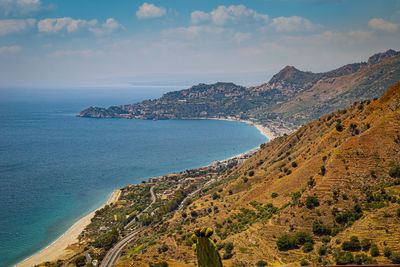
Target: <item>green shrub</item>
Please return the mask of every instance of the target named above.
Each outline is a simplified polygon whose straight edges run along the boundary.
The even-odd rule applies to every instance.
[[[400,208],[398,208],[396,212],[397,216],[400,217]]]
[[[383,253],[385,257],[390,258],[392,254],[392,250],[390,248],[386,247],[383,249]]]
[[[346,251],[352,251],[352,252],[356,251],[360,251],[361,249],[361,245],[359,240],[356,236],[352,236],[350,239],[350,241],[346,241],[342,243],[342,249]]]
[[[298,248],[296,238],[287,234],[284,234],[278,238],[276,242],[278,249],[282,251],[286,251],[292,249]]]
[[[321,257],[322,256],[326,255],[327,251],[327,247],[324,245],[320,247],[319,246],[318,253]]]
[[[227,252],[231,253],[234,248],[234,246],[232,242],[229,242],[225,244],[225,248],[226,252]]]
[[[344,131],[343,130],[343,126],[338,122],[335,127],[338,132]]]
[[[337,265],[346,265],[353,264],[354,262],[354,258],[351,252],[349,252],[337,251],[334,256],[335,256],[335,261]]]
[[[300,265],[303,266],[309,266],[310,264],[307,260],[303,259],[300,261]]]
[[[326,173],[326,169],[324,165],[323,164],[320,168],[321,172],[320,172],[323,177]]]
[[[197,217],[198,215],[199,214],[195,211],[191,211],[190,213],[192,217]]]
[[[247,183],[248,182],[248,178],[247,177],[243,177],[242,179],[244,183]]]
[[[374,243],[371,247],[371,251],[370,252],[372,257],[376,257],[380,255],[380,253],[377,245],[375,244]]]
[[[389,175],[394,178],[400,178],[400,166],[398,166],[391,168],[389,171]]]
[[[314,243],[313,238],[308,232],[304,232],[300,231],[295,234],[296,243],[300,245],[302,245],[306,243],[310,243],[312,244]]]
[[[400,253],[393,253],[391,257],[391,260],[393,264],[400,264]]]
[[[306,199],[305,203],[307,208],[309,209],[313,209],[315,207],[319,206],[320,204],[318,200],[315,196],[308,196]]]
[[[162,253],[168,251],[169,248],[168,245],[164,244],[159,248],[158,249],[158,253]]]
[[[329,243],[331,239],[329,236],[323,236],[321,239],[322,242],[325,243]]]
[[[250,171],[248,175],[251,177],[254,176],[255,172],[253,171],[254,170]]]
[[[297,164],[294,160],[291,164],[293,168],[296,168],[297,166]]]
[[[256,267],[263,267],[268,265],[268,263],[266,261],[262,260],[261,260],[256,263]]]
[[[212,196],[213,200],[215,200],[220,198],[220,195],[218,193],[214,192]]]
[[[312,251],[313,249],[313,243],[309,242],[308,242],[304,243],[304,244],[302,248],[303,252],[307,253],[308,252]]]
[[[366,239],[366,238],[361,241],[361,246],[364,251],[368,251],[369,250],[371,246],[371,242],[370,239]]]
[[[83,255],[78,257],[74,260],[75,266],[79,267],[81,266],[85,266],[86,264],[86,257]]]
[[[312,229],[313,233],[320,236],[327,235],[331,235],[331,227],[326,225],[323,225],[321,221],[317,220],[314,220],[313,222]]]
[[[228,259],[232,258],[233,254],[231,253],[225,252],[223,255],[223,259]]]
[[[278,197],[278,193],[274,192],[271,194],[272,199],[273,198],[274,198]]]

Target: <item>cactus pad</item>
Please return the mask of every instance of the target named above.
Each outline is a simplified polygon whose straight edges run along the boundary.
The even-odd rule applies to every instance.
[[[201,227],[203,228],[198,228],[194,229],[194,233],[191,238],[193,242],[193,249],[195,250],[198,261],[198,267],[222,267],[222,262],[217,248],[214,242],[210,238],[213,233],[213,229],[205,227]]]

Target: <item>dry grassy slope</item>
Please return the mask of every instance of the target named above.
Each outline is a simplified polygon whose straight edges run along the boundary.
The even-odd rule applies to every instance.
[[[396,83],[378,100],[365,102],[355,104],[346,110],[335,112],[305,125],[289,136],[278,138],[268,143],[254,156],[234,169],[230,176],[235,178],[218,186],[192,203],[186,211],[196,210],[200,213],[211,205],[219,207],[220,212],[198,218],[193,222],[183,223],[182,215],[178,212],[169,223],[170,230],[175,226],[182,226],[182,232],[174,231],[159,238],[159,244],[166,243],[171,247],[168,252],[158,255],[157,249],[160,245],[148,248],[146,252],[138,257],[135,262],[138,267],[142,264],[140,260],[148,261],[167,260],[174,266],[193,265],[194,255],[190,247],[180,244],[175,240],[182,239],[197,226],[209,226],[215,228],[215,223],[222,223],[231,213],[238,213],[241,207],[252,209],[250,202],[273,203],[277,208],[292,201],[291,194],[297,191],[303,192],[298,204],[289,206],[270,219],[250,225],[248,229],[240,233],[230,235],[223,241],[214,234],[218,242],[233,242],[235,247],[233,258],[225,262],[226,266],[248,265],[262,259],[271,264],[298,264],[301,259],[307,258],[316,265],[316,250],[322,244],[317,236],[314,251],[306,255],[299,249],[281,253],[276,246],[277,237],[291,229],[311,232],[312,221],[317,218],[322,220],[325,224],[333,225],[334,219],[331,213],[331,208],[350,209],[354,204],[355,197],[361,203],[365,203],[365,189],[376,190],[379,185],[394,181],[387,173],[394,164],[400,165],[400,83]],[[397,230],[400,225],[400,220],[394,214],[399,205],[391,202],[388,207],[365,213],[363,217],[331,240],[330,244],[336,247],[336,239],[343,241],[356,234],[359,238],[371,238],[382,250],[384,242],[395,251],[400,252],[400,234]],[[310,195],[316,196],[321,205],[311,210],[300,204]],[[339,202],[329,205],[324,201],[332,200],[332,190],[340,190]],[[361,133],[353,136],[349,124],[356,124]],[[386,189],[392,194],[400,193],[400,186],[392,186]],[[222,189],[220,200],[211,200],[212,193]],[[338,132],[335,127],[337,120],[342,120],[343,131]],[[378,263],[390,263],[385,257],[377,257]],[[310,188],[307,184],[312,175],[316,185]],[[120,263],[120,267],[131,263],[131,259]],[[288,176],[283,172],[284,167],[292,171]],[[326,169],[325,175],[320,174],[322,164]],[[277,198],[271,198],[273,192],[279,193]],[[376,172],[376,178],[372,177],[371,171]],[[248,182],[244,182],[242,177],[248,177]],[[383,217],[385,212],[393,217]],[[342,199],[343,194],[348,196],[347,200]],[[297,166],[293,167],[291,162],[296,162]],[[254,171],[254,175],[250,177],[249,172]],[[333,264],[332,256],[327,258]]]

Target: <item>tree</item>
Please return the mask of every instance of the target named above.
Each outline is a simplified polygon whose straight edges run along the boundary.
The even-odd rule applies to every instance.
[[[256,263],[256,267],[263,267],[268,265],[268,263],[266,261],[262,260],[261,260]]]
[[[346,241],[342,243],[342,249],[346,251],[352,251],[352,252],[356,251],[360,251],[361,249],[361,245],[359,240],[358,237],[354,236],[353,235],[350,239],[350,241]]]
[[[302,250],[306,253],[312,251],[313,249],[313,243],[309,242],[306,242],[303,246]]]
[[[308,196],[306,199],[305,203],[307,208],[309,209],[313,209],[315,207],[319,206],[320,204],[318,200],[315,196]]]
[[[374,243],[371,247],[371,251],[370,252],[372,257],[376,257],[380,255],[380,253],[377,245],[375,244]]]
[[[344,131],[343,130],[343,126],[338,122],[335,127],[338,132]]]
[[[371,246],[371,242],[370,239],[366,239],[366,238],[361,241],[361,246],[364,251],[368,251],[369,250]]]
[[[400,166],[398,166],[391,168],[389,171],[389,175],[394,178],[400,178]]]
[[[294,237],[287,234],[283,234],[285,235],[280,236],[276,242],[277,246],[279,250],[284,251],[292,249],[297,248],[297,241]]]
[[[400,264],[400,253],[393,253],[391,257],[391,260],[393,264]]]
[[[86,257],[83,255],[82,255],[78,257],[74,260],[74,262],[77,267],[84,266],[86,265]]]
[[[386,247],[383,249],[383,253],[386,258],[390,258],[392,254],[392,250],[390,248]]]

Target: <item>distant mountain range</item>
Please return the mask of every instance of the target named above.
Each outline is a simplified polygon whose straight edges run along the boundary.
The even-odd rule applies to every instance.
[[[87,108],[77,115],[83,117],[108,118],[127,118],[161,120],[166,119],[215,118],[224,118],[229,117],[234,119],[249,120],[266,125],[271,125],[292,130],[320,116],[349,106],[356,101],[380,97],[386,89],[400,79],[400,52],[390,50],[371,56],[367,62],[349,64],[328,72],[316,73],[301,71],[292,66],[287,66],[273,76],[269,82],[259,86],[245,87],[231,83],[199,84],[188,89],[166,93],[161,98],[153,100],[146,100],[142,102],[106,108],[94,107]]]

